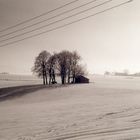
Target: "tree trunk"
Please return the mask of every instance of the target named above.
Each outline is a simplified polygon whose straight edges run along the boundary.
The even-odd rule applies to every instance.
[[[65,84],[66,82],[66,78],[63,74],[61,77],[62,84]]]
[[[70,69],[68,72],[68,83],[70,83]]]
[[[45,77],[43,73],[43,85],[45,85]]]
[[[61,77],[62,84],[66,83],[64,81],[64,76]]]
[[[52,79],[50,75],[49,77],[49,86],[51,83],[51,79]]]
[[[73,74],[73,83],[75,83],[75,71]]]
[[[46,81],[46,85],[48,85],[47,74],[45,76]]]

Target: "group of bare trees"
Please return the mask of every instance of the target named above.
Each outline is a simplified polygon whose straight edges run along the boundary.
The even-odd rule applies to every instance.
[[[75,51],[74,52],[66,51],[62,51],[58,53],[54,53],[52,56],[49,52],[45,51],[42,51],[35,59],[34,66],[32,70],[35,73],[40,77],[42,77],[44,86],[45,85],[48,84],[53,84],[57,83],[56,80],[56,76],[60,75],[62,84],[69,83],[75,83],[75,79],[77,75],[83,75],[85,74],[85,70],[84,69],[79,63],[81,59],[80,55]]]

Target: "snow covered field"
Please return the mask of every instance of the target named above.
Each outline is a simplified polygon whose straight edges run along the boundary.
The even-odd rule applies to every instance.
[[[37,78],[37,77],[30,75],[32,76],[28,75],[21,75],[7,74],[0,74],[0,88],[7,87],[19,86],[24,85],[31,85],[42,84],[42,80]]]
[[[94,79],[94,83],[77,85],[72,85],[65,87],[54,88],[48,89],[42,89],[32,93],[23,96],[18,98],[13,98],[13,99],[0,102],[0,140],[136,140],[140,139],[140,78],[122,77],[115,77],[95,76],[90,80],[93,81]]]

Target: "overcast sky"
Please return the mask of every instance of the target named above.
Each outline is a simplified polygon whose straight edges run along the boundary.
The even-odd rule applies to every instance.
[[[19,42],[6,46],[0,47],[0,72],[6,72],[20,74],[31,74],[31,67],[33,66],[35,55],[36,57],[41,50],[46,50],[52,53],[54,52],[58,52],[64,49],[72,51],[77,50],[82,57],[83,63],[87,65],[87,68],[90,73],[104,73],[105,70],[112,71],[122,71],[127,68],[131,72],[140,72],[140,5],[140,0],[133,0],[133,2],[127,4],[120,7],[101,14],[76,23],[54,31]],[[14,25],[28,19],[65,4],[73,0],[0,0],[0,31],[6,28]],[[4,42],[0,42],[0,46],[4,44],[18,40],[29,36],[70,22],[105,9],[120,3],[127,1],[128,0],[114,0],[107,4],[72,18],[66,20],[52,26],[44,28],[38,31],[30,33],[30,34],[11,39]],[[0,32],[0,36],[32,24],[36,22],[40,21],[77,6],[92,0],[80,0],[62,9],[56,11],[50,14],[35,20],[31,22],[3,32]],[[69,13],[42,24],[29,29],[25,30],[26,31],[42,26],[70,15],[77,12],[101,3],[108,0],[97,0],[97,1],[88,6],[82,8]],[[0,38],[0,41],[19,34],[23,33],[24,31],[21,31],[14,34]]]

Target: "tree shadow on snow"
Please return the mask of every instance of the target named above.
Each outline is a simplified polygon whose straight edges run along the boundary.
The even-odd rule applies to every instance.
[[[0,101],[3,101],[8,99],[12,99],[18,97],[24,96],[26,94],[37,91],[42,89],[49,88],[54,88],[59,86],[58,84],[56,85],[50,85],[52,86],[46,85],[35,85],[21,86],[12,87],[0,88]]]

